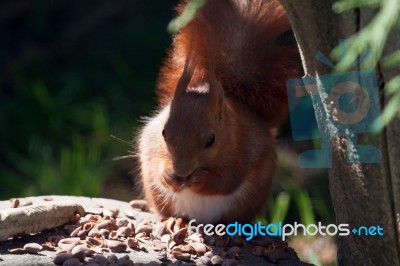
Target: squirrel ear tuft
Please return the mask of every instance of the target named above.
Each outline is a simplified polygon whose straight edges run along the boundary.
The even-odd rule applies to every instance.
[[[174,96],[174,99],[178,98],[183,94],[185,93],[188,86],[194,73],[197,63],[192,60],[191,61],[192,51],[192,40],[189,44],[188,54],[186,56],[183,73],[178,81]]]

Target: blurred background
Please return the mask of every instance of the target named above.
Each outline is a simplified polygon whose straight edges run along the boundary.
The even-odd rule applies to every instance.
[[[167,31],[167,25],[174,17],[173,8],[178,1],[93,0],[79,1],[31,0],[0,1],[0,87],[0,201],[15,197],[55,194],[82,195],[93,197],[105,197],[128,201],[140,196],[140,189],[136,184],[135,160],[130,156],[133,150],[132,141],[140,125],[140,118],[151,114],[156,109],[154,92],[157,73],[171,41],[171,36]],[[305,224],[321,222],[326,224],[336,222],[330,200],[326,170],[302,169],[297,167],[297,154],[320,144],[309,142],[292,142],[289,121],[281,129],[278,153],[279,165],[272,194],[263,219],[267,222],[283,221],[287,223],[299,222]],[[335,261],[336,252],[333,242],[314,238],[310,241],[293,239],[293,245],[300,245],[305,252],[306,260],[321,265],[331,265]],[[126,159],[114,160],[126,155]]]
[[[154,90],[157,73],[171,39],[165,28],[174,15],[172,2],[157,0],[150,4],[144,1],[121,0],[117,1],[100,0],[92,1],[54,1],[50,0],[30,1],[10,1],[0,1],[0,33],[2,37],[0,46],[0,198],[5,199],[9,197],[45,194],[67,194],[93,196],[105,196],[122,199],[130,199],[134,188],[131,173],[134,167],[132,159],[113,161],[115,157],[127,155],[132,151],[131,142],[139,124],[140,117],[151,114],[154,107]],[[114,135],[124,141],[117,140],[109,135]]]

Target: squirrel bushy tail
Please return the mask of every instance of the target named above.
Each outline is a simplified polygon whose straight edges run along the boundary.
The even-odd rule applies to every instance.
[[[273,127],[281,123],[287,114],[286,80],[294,76],[295,70],[299,64],[297,47],[284,40],[285,35],[290,29],[290,25],[282,6],[275,0],[215,0],[207,2],[198,12],[193,20],[175,35],[172,48],[161,70],[158,82],[159,98],[161,102],[172,98],[186,61],[190,45],[191,57],[197,64],[196,69],[191,81],[192,87],[196,83],[207,78],[209,64],[208,59],[211,52],[215,67],[215,76],[222,85],[225,94],[235,97],[249,106],[263,117],[267,123]],[[182,12],[188,2],[186,1],[177,8],[178,13]]]

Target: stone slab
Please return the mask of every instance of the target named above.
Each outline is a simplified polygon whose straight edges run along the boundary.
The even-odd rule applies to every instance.
[[[38,255],[30,254],[10,254],[8,250],[14,248],[21,248],[27,243],[33,242],[40,243],[44,243],[48,236],[55,235],[65,235],[62,228],[50,230],[33,235],[29,235],[8,240],[0,243],[0,266],[11,265],[53,265],[52,257],[56,255],[54,251],[41,251]],[[130,207],[129,203],[116,200],[100,198],[79,197],[73,196],[50,196],[55,201],[69,201],[78,203],[86,209],[102,207],[107,209],[118,208],[120,212],[133,214],[135,218],[133,221],[136,224],[145,221],[150,221],[154,223],[160,223],[159,218],[154,214],[137,210]],[[150,245],[145,243],[144,246],[147,252],[131,250],[125,253],[115,254],[118,258],[128,254],[133,262],[138,265],[166,265],[170,264],[179,265],[180,261],[171,260],[171,262],[163,263],[157,259],[158,252],[153,251]],[[264,265],[268,266],[285,265],[310,265],[305,263],[292,261],[280,261],[278,265],[267,262],[264,258],[252,256],[251,251],[253,247],[250,243],[242,249],[244,256],[240,259],[241,265]],[[45,202],[44,197],[29,197],[20,199],[21,204],[29,200],[36,204]],[[8,201],[0,201],[0,211],[10,208],[10,202]],[[199,260],[193,262],[198,265],[202,265]],[[107,253],[103,255],[107,256]]]

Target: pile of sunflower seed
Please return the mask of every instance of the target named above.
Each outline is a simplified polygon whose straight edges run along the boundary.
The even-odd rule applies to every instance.
[[[57,249],[53,262],[57,265],[75,266],[84,263],[88,265],[134,265],[127,255],[118,259],[115,255],[103,256],[104,253],[123,253],[131,249],[145,251],[145,246],[150,246],[155,251],[159,252],[157,259],[163,262],[169,262],[173,259],[188,263],[198,259],[205,265],[238,265],[241,254],[240,246],[244,246],[244,240],[240,238],[230,238],[208,236],[204,237],[200,234],[194,234],[188,235],[187,227],[181,218],[170,218],[156,225],[150,222],[143,222],[136,225],[129,220],[118,216],[118,210],[104,210],[100,213],[91,211],[75,222],[65,226],[71,237],[63,238],[51,237],[45,245]]]
[[[135,265],[128,254],[118,258],[114,253],[126,253],[131,250],[144,251],[149,247],[158,253],[157,259],[164,264],[172,263],[173,259],[188,265],[195,265],[195,262],[205,265],[215,265],[232,266],[239,265],[242,254],[241,248],[247,244],[241,236],[228,237],[224,236],[208,236],[201,233],[189,233],[186,225],[182,218],[170,218],[156,224],[146,221],[136,223],[135,218],[132,214],[125,213],[122,215],[118,209],[105,209],[100,207],[93,209],[87,209],[85,214],[82,218],[77,214],[71,219],[71,223],[64,226],[68,236],[55,235],[48,237],[47,242],[41,245],[36,243],[28,243],[22,248],[9,250],[10,253],[38,253],[44,249],[54,251],[53,264],[66,266],[91,265]],[[264,238],[259,240],[254,240],[252,254],[256,256],[261,256],[273,263],[283,260],[298,260],[296,253],[283,242],[278,239]],[[131,202],[131,206],[145,211],[146,206],[136,202]]]
[[[201,234],[195,233],[188,235],[188,231],[186,226],[183,226],[183,220],[180,218],[171,218],[154,227],[151,235],[153,247],[156,251],[160,251],[159,256],[160,261],[166,260],[170,257],[186,262],[199,259],[202,264],[207,265],[225,265],[227,266],[240,264],[238,260],[242,255],[240,247],[244,245],[244,240],[239,237],[232,238],[216,236],[204,236]]]

